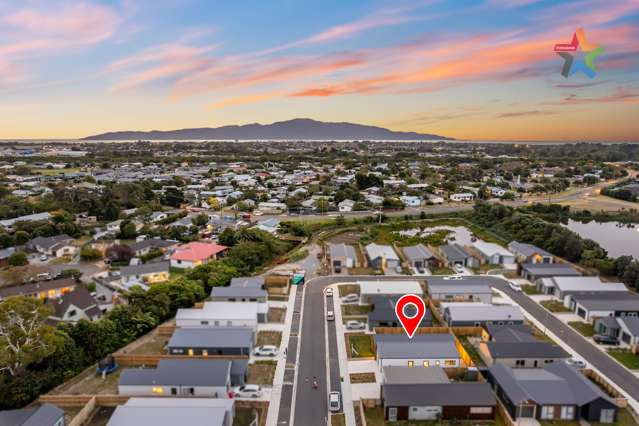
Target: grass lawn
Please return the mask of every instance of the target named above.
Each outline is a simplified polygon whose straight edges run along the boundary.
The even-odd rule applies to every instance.
[[[331,417],[331,425],[334,426],[345,426],[345,416],[342,412],[341,414],[332,414]]]
[[[451,275],[456,273],[450,268],[446,267],[445,267],[431,267],[430,269],[432,274],[435,275]]]
[[[348,271],[349,275],[373,275],[374,273],[373,269],[368,267],[356,267],[352,268],[349,268]]]
[[[347,336],[347,346],[351,352],[351,357],[371,357],[375,355],[373,348],[373,341],[372,336],[368,335],[355,335],[351,334]]]
[[[558,313],[567,313],[572,312],[571,310],[564,306],[561,302],[554,300],[544,300],[546,301],[542,301],[539,303],[551,312]]]
[[[161,336],[156,334],[151,337],[147,338],[144,342],[130,351],[129,353],[134,354],[161,354],[165,353],[164,350],[169,340],[169,337]]]
[[[349,294],[355,293],[356,294],[360,294],[360,286],[358,285],[349,284],[347,285],[340,285],[338,286],[339,294],[340,297],[343,297]]]
[[[273,382],[277,364],[276,361],[268,360],[261,360],[256,362],[253,364],[249,364],[248,369],[247,379],[247,383],[264,385],[269,384],[273,384]]]
[[[464,348],[475,364],[477,366],[486,366],[483,360],[480,356],[477,348],[468,340],[467,336],[459,336],[458,338]]]
[[[252,423],[255,418],[255,414],[254,409],[246,407],[235,407],[235,415],[233,421],[233,426],[248,426]]]
[[[525,294],[530,295],[537,295],[541,294],[534,285],[522,285],[522,290]]]
[[[567,323],[581,334],[586,337],[592,337],[595,333],[594,327],[591,324],[585,323],[578,321],[572,321]]]
[[[371,311],[371,306],[369,305],[347,304],[343,304],[342,307],[342,315],[364,315]]]
[[[80,168],[68,168],[56,169],[50,168],[52,169],[44,168],[34,168],[30,171],[35,174],[40,174],[44,176],[53,176],[67,174],[75,173],[79,172]]]
[[[350,377],[351,383],[375,383],[376,379],[374,373],[370,372],[365,372],[367,373],[354,373],[350,374]]]
[[[71,395],[88,394],[117,394],[119,378],[123,368],[119,368],[114,372],[107,375],[103,380],[100,374],[98,375],[91,371],[85,378],[59,393],[63,394]]]
[[[606,352],[611,356],[628,368],[632,370],[639,369],[639,356],[633,354],[630,350],[626,349],[610,349]]]
[[[286,310],[286,308],[271,307],[268,309],[267,318],[268,322],[283,323],[285,322]]]
[[[309,251],[306,249],[302,249],[297,251],[290,255],[289,260],[289,261],[294,262],[300,261],[304,259],[309,256]]]
[[[257,337],[257,346],[268,345],[273,345],[279,347],[281,343],[282,333],[279,331],[259,331]]]

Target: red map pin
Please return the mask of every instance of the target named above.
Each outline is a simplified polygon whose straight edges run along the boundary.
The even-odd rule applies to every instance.
[[[406,294],[399,298],[395,306],[395,311],[396,315],[410,340],[413,336],[419,325],[424,317],[426,308],[422,298],[414,294]],[[405,312],[406,307],[411,305],[414,306],[416,311],[415,315],[409,317]]]

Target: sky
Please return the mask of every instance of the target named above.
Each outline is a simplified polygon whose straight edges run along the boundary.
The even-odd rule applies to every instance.
[[[534,140],[639,141],[639,0],[584,0],[568,1],[506,0],[447,1],[281,0],[204,1],[190,0],[0,0],[0,139],[77,138],[108,131],[131,130],[165,130],[253,123],[266,123],[304,117],[325,121],[344,121],[474,140]],[[578,27],[584,30],[588,44],[605,49],[594,61],[597,75],[591,78],[580,72],[564,77],[561,73],[564,61],[554,50],[555,43],[569,43]],[[575,55],[575,62],[584,58],[583,44]]]

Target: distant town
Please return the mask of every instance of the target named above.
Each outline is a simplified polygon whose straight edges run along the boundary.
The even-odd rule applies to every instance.
[[[168,140],[76,141],[0,141],[0,405],[0,425],[88,425],[183,424],[226,426],[273,425],[576,425],[633,425],[639,422],[639,144],[563,144],[489,143],[454,141],[206,141]],[[405,293],[421,297],[427,310],[412,339],[405,334],[394,306]]]

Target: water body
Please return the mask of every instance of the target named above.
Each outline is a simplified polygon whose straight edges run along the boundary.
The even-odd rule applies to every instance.
[[[610,222],[600,223],[593,221],[586,223],[578,222],[580,221],[569,220],[567,227],[581,236],[581,237],[591,239],[599,243],[602,247],[608,251],[609,256],[614,257],[618,257],[624,255],[631,255],[639,260],[639,225],[634,225],[634,227],[627,227],[627,225],[616,222]]]

